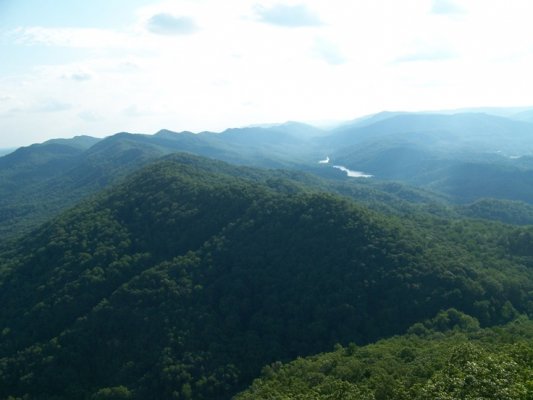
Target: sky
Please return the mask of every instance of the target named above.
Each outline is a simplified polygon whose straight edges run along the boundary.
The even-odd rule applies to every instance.
[[[0,0],[0,148],[20,146],[59,137],[70,137],[83,134],[100,137],[122,131],[152,133],[164,128],[176,131],[221,131],[227,128],[292,120],[311,122],[345,120],[380,111],[413,111],[485,106],[533,106],[533,0],[305,0],[183,0],[161,1],[133,0]]]

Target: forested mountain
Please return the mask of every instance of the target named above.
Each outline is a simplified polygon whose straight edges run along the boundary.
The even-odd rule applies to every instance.
[[[34,228],[50,217],[123,177],[146,163],[173,152],[184,151],[242,164],[270,167],[297,165],[297,150],[302,148],[301,141],[282,129],[292,132],[299,129],[300,138],[305,127],[289,124],[285,127],[234,129],[218,134],[208,132],[197,134],[186,132],[177,133],[164,130],[152,135],[120,133],[101,140],[87,137],[78,137],[68,140],[53,140],[37,145],[21,148],[11,154],[0,158],[0,240]]]
[[[323,140],[334,147],[337,143],[341,143],[345,146],[360,144],[368,141],[400,139],[417,144],[423,147],[431,147],[435,152],[446,153],[450,151],[469,152],[495,152],[500,151],[512,154],[532,153],[531,133],[532,125],[528,123],[485,114],[467,114],[446,115],[440,114],[400,114],[385,118],[363,127],[339,127],[328,137]]]
[[[3,156],[8,154],[16,150],[15,148],[1,148],[0,151],[0,156]]]
[[[101,140],[88,137],[54,140],[24,148],[0,158],[0,240],[10,238],[34,228],[54,215],[115,182],[149,162],[171,153],[186,152],[242,165],[304,171],[335,181],[350,180],[332,165],[339,165],[372,175],[370,182],[357,182],[358,189],[371,187],[378,196],[387,197],[390,193],[381,189],[392,181],[418,187],[442,205],[436,208],[441,212],[443,203],[469,204],[485,198],[533,203],[533,156],[533,124],[499,116],[477,113],[440,114],[384,112],[347,123],[329,132],[296,122],[260,127],[229,129],[221,133],[205,132],[200,133],[161,131],[153,135],[120,133]],[[426,203],[427,209],[436,209],[432,200]],[[331,161],[327,164],[317,164],[326,157]]]
[[[99,190],[118,177],[141,165],[148,160],[160,156],[159,152],[147,146],[138,146],[125,140],[117,145],[96,141],[94,146],[83,148],[77,140],[71,141],[52,141],[37,145],[22,148],[0,159],[0,239],[7,238],[36,227],[50,217],[74,204],[86,196]]]
[[[375,213],[346,199],[320,192],[299,182],[254,169],[233,166],[188,155],[174,155],[143,168],[122,183],[61,215],[4,249],[0,257],[0,332],[0,397],[47,399],[176,398],[225,399],[250,383],[264,365],[326,351],[336,343],[364,343],[406,331],[408,327],[451,307],[476,317],[482,325],[501,324],[533,311],[530,294],[533,289],[533,232],[530,227],[521,228],[482,221],[453,220],[417,213],[407,219]]]
[[[56,206],[56,195],[66,199],[70,193],[55,193],[50,187],[54,181],[61,180],[65,172],[76,166],[86,150],[99,141],[99,139],[83,136],[79,136],[72,139],[61,139],[51,140],[44,143],[20,148],[15,151],[0,158],[0,241],[7,233],[16,232],[27,224],[31,226],[36,226],[45,220],[45,216],[53,210],[62,208],[63,200],[59,199],[60,207]]]
[[[467,205],[457,207],[457,211],[461,214],[473,218],[477,218],[495,220],[510,224],[523,225],[533,225],[533,205],[522,202],[515,201],[488,199],[482,199]]]
[[[361,170],[373,175],[377,179],[393,179],[420,186],[449,196],[452,201],[466,203],[486,197],[524,201],[533,204],[533,191],[530,184],[530,177],[533,166],[529,158],[533,148],[533,124],[487,114],[423,114],[391,113],[377,115],[364,122],[377,120],[373,123],[342,126],[322,140],[322,144],[334,162],[352,169]]]
[[[390,194],[386,192],[391,185],[378,183],[347,180],[342,172],[329,167],[319,166],[316,162],[317,156],[309,163],[298,164],[298,154],[291,158],[291,154],[302,148],[300,142],[309,128],[309,138],[320,131],[302,124],[288,123],[281,127],[236,129],[219,134],[212,133],[194,134],[186,132],[177,133],[163,130],[154,135],[120,133],[102,140],[92,139],[55,140],[21,149],[5,157],[0,158],[0,218],[0,240],[12,237],[36,227],[47,219],[97,191],[117,182],[129,173],[152,161],[169,154],[181,151],[204,155],[240,164],[268,167],[286,167],[286,171],[281,175],[304,184],[354,197],[374,207],[398,209],[410,206],[401,197],[407,195],[409,200],[417,198],[416,203],[421,203],[423,198],[432,203],[434,198],[442,202],[442,198],[433,194],[404,186],[401,191],[395,185]],[[331,179],[323,179],[297,171],[307,171]],[[88,140],[93,140],[93,145],[82,148],[81,144],[90,144]],[[287,133],[279,130],[286,129]]]
[[[353,129],[371,125],[377,122],[385,120],[399,115],[403,115],[408,113],[402,112],[398,112],[384,111],[375,114],[367,115],[363,116],[347,122],[342,123],[333,130],[337,132],[341,132]]]
[[[529,399],[533,391],[531,376],[533,372],[533,324],[527,320],[519,320],[502,327],[480,330],[476,320],[452,309],[441,313],[433,319],[422,324],[418,323],[409,329],[408,335],[381,341],[372,345],[359,347],[352,343],[345,347],[337,345],[335,351],[295,361],[285,365],[278,362],[264,367],[261,378],[254,382],[250,389],[237,396],[235,400],[270,399],[330,399],[363,400],[386,399],[410,400],[461,399]]]

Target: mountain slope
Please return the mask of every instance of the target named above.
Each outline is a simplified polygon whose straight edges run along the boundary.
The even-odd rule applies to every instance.
[[[181,154],[148,166],[117,187],[50,222],[2,253],[0,272],[0,332],[0,397],[27,395],[31,398],[60,399],[123,394],[135,398],[164,399],[179,396],[201,399],[225,399],[250,382],[264,364],[328,350],[334,343],[365,342],[404,331],[412,324],[451,306],[475,316],[485,325],[511,320],[519,312],[532,312],[528,294],[533,288],[530,253],[533,235],[528,229],[440,220],[402,220],[381,216],[334,196],[310,192],[282,180],[258,179],[258,171]]]
[[[0,192],[3,196],[0,201],[0,239],[6,239],[31,230],[54,215],[113,183],[117,182],[129,173],[156,159],[172,153],[184,151],[201,154],[239,164],[266,166],[284,166],[294,171],[298,169],[333,177],[333,181],[329,182],[297,172],[284,172],[280,175],[321,189],[347,193],[351,196],[357,196],[368,204],[381,207],[385,200],[391,208],[406,207],[399,199],[356,181],[347,182],[338,171],[331,168],[319,168],[314,157],[312,164],[306,164],[299,156],[289,159],[288,153],[303,151],[299,140],[275,127],[270,130],[262,128],[232,130],[221,134],[209,133],[195,134],[184,132],[180,133],[161,131],[154,135],[120,133],[99,141],[87,149],[62,144],[66,140],[50,141],[42,145],[20,150],[9,156],[0,159]],[[303,135],[308,127],[293,123],[283,125],[283,129]],[[17,164],[15,154],[29,152],[38,162],[28,162],[29,156],[21,157],[24,168]],[[54,148],[60,148],[52,155],[47,167],[42,166],[46,159],[43,148],[49,155]],[[378,197],[382,198],[376,204],[372,204]],[[23,179],[22,173],[29,177]],[[276,172],[270,177],[275,178]]]
[[[482,199],[473,203],[458,207],[458,212],[466,216],[473,218],[478,218],[495,220],[506,223],[520,225],[533,225],[533,206],[524,202],[503,200],[487,199]]]
[[[348,347],[337,346],[335,351],[297,360],[288,364],[275,363],[264,368],[261,375],[247,391],[235,397],[236,400],[281,399],[401,399],[427,400],[440,399],[527,399],[533,392],[530,377],[533,372],[531,357],[533,353],[533,322],[520,320],[500,328],[480,330],[475,320],[454,310],[447,310],[431,321],[411,327],[409,335],[385,340],[361,348],[352,343]]]
[[[318,165],[318,160],[328,156],[332,163],[373,175],[372,181],[394,180],[435,192],[443,199],[458,203],[468,203],[487,197],[533,203],[533,192],[529,180],[533,166],[529,154],[533,149],[533,124],[480,113],[445,114],[405,113],[380,113],[365,119],[333,130],[330,134],[308,125],[293,122],[265,127],[230,129],[220,133],[204,132],[200,133],[161,131],[154,135],[120,133],[101,140],[87,137],[53,140],[16,151],[0,159],[0,240],[9,239],[35,228],[41,223],[84,198],[113,183],[150,161],[174,152],[187,152],[241,165],[305,171],[338,181],[346,180],[342,173],[328,165]]]
[[[392,179],[419,186],[449,196],[453,201],[463,203],[472,202],[485,197],[523,201],[533,204],[533,190],[527,182],[533,168],[528,156],[533,150],[533,124],[487,114],[406,114],[392,116],[364,126],[337,128],[330,137],[320,139],[322,145],[328,152],[333,163],[343,165],[351,169],[364,171],[381,180]]]
[[[82,152],[98,142],[98,139],[89,137],[76,137],[72,139],[57,139],[34,145],[20,148],[7,155],[0,157],[0,172],[1,182],[3,185],[7,181],[13,184],[21,180],[29,180],[32,182],[58,174],[65,168],[69,166]]]
[[[150,161],[174,152],[188,152],[234,163],[267,167],[294,166],[304,161],[301,156],[305,152],[303,138],[308,132],[316,132],[316,127],[294,124],[285,124],[268,129],[262,128],[231,129],[219,134],[208,132],[197,134],[186,132],[179,133],[163,130],[154,135],[120,133],[101,140],[83,136],[70,139],[55,139],[41,144],[19,149],[11,154],[0,158],[0,239],[13,237],[20,233],[29,231],[60,211],[67,208],[83,198],[94,193]],[[300,139],[293,136],[295,131]]]
[[[9,236],[13,233],[26,230],[26,227],[34,227],[45,220],[42,216],[54,208],[54,193],[48,187],[55,179],[59,179],[67,171],[77,164],[85,151],[100,140],[86,136],[80,136],[70,139],[57,139],[34,145],[20,148],[0,158],[0,239]],[[67,197],[69,193],[57,193],[57,195]]]
[[[35,228],[51,217],[73,205],[83,198],[94,193],[147,162],[163,155],[161,151],[152,147],[129,141],[125,137],[117,143],[113,140],[92,141],[75,138],[71,140],[53,140],[42,144],[19,149],[13,153],[0,158],[0,240],[11,238]]]
[[[454,150],[477,152],[494,152],[499,151],[514,154],[532,153],[533,145],[531,141],[532,124],[486,114],[455,114],[451,115],[431,114],[403,114],[384,119],[360,128],[338,128],[326,141],[333,145],[338,145],[342,143],[343,146],[359,144],[365,141],[376,141],[376,139],[399,138],[429,146],[438,146],[438,152],[444,152]]]

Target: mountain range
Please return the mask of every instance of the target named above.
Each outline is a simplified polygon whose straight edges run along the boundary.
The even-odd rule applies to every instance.
[[[85,136],[53,140],[19,149],[0,158],[0,399],[7,399],[250,399],[305,398],[410,399],[451,398],[528,399],[533,393],[530,377],[533,303],[533,166],[533,123],[485,114],[380,113],[327,131],[297,122],[202,133],[161,131],[153,135],[121,133],[102,139]],[[366,172],[371,178],[353,178],[334,166]]]
[[[499,199],[511,207],[517,203],[533,204],[533,142],[531,138],[533,124],[493,115],[476,113],[442,114],[390,113],[377,114],[341,126],[329,132],[296,122],[260,127],[229,129],[220,133],[204,132],[197,134],[164,130],[153,135],[120,133],[101,139],[81,136],[70,139],[61,139],[21,148],[0,158],[0,237],[9,237],[27,231],[88,195],[96,192],[149,162],[173,152],[186,152],[241,165],[306,172],[330,179],[347,180],[342,171],[330,167],[339,164],[349,169],[363,172],[374,177],[364,185],[383,188],[382,183],[391,181],[429,191],[451,204],[467,205],[486,198]],[[317,164],[326,157],[330,160],[330,164]]]

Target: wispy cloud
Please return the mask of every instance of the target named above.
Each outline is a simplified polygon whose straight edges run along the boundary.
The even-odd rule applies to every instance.
[[[35,133],[58,136],[82,132],[95,135],[116,131],[155,131],[164,125],[176,130],[216,130],[268,120],[307,119],[340,119],[353,117],[354,109],[368,113],[386,108],[420,109],[479,103],[527,103],[533,90],[531,45],[533,1],[513,0],[513,8],[503,0],[491,1],[489,6],[481,0],[415,0],[420,6],[407,7],[402,1],[238,0],[159,0],[124,2],[124,18],[99,24],[89,18],[70,18],[69,13],[39,17],[40,27],[26,25],[36,18],[11,19],[0,33],[0,41],[9,52],[0,62],[0,113],[5,113],[2,129],[12,134],[0,136],[0,146],[28,143]],[[94,22],[98,29],[76,28],[76,23],[83,21],[85,28]],[[491,91],[485,91],[488,80],[491,84]],[[210,111],[210,118],[205,118],[206,109]],[[23,2],[12,1],[14,7]]]
[[[396,63],[402,63],[424,61],[442,61],[454,59],[459,57],[459,54],[452,44],[444,40],[435,39],[431,40],[419,41],[411,46],[404,54],[400,54],[394,61]]]
[[[183,35],[193,33],[199,29],[192,18],[185,16],[176,16],[166,13],[160,13],[152,16],[146,23],[146,28],[152,33],[164,35]]]
[[[22,112],[27,113],[27,112],[34,113],[44,113],[59,112],[68,110],[72,108],[71,104],[59,101],[55,99],[45,99],[34,103],[27,106],[17,107],[9,110],[14,113]]]
[[[67,74],[63,75],[62,78],[67,80],[71,80],[75,81],[80,82],[88,81],[92,79],[92,75],[86,72],[74,72],[76,73]]]
[[[143,115],[144,114],[139,108],[137,105],[131,105],[122,110],[122,113],[123,115],[129,117],[139,117]]]
[[[266,7],[258,5],[255,8],[255,12],[259,20],[262,22],[274,25],[286,27],[300,27],[319,26],[323,24],[319,17],[304,4],[294,5],[288,5],[278,4],[271,7]]]
[[[41,45],[80,48],[124,48],[135,47],[136,43],[135,38],[130,35],[125,34],[111,30],[86,28],[55,28],[33,27],[19,28],[10,32],[9,36],[13,37],[16,43],[28,45]]]
[[[124,62],[120,62],[120,64],[115,68],[118,70],[122,73],[127,73],[136,72],[140,70],[141,68],[137,63],[130,61],[122,61]]]
[[[415,62],[432,61],[443,61],[458,58],[458,54],[448,49],[427,49],[407,54],[399,57],[394,60],[395,63]]]
[[[103,120],[102,116],[95,112],[87,110],[85,110],[78,113],[78,117],[84,121],[89,122],[95,122]]]
[[[435,14],[450,15],[456,14],[460,14],[464,13],[464,9],[458,5],[452,0],[433,0],[432,5],[431,12]]]
[[[327,40],[322,38],[318,38],[315,42],[313,50],[314,54],[319,58],[331,65],[338,65],[343,64],[347,62],[346,58],[338,47],[338,46],[331,42]]]

